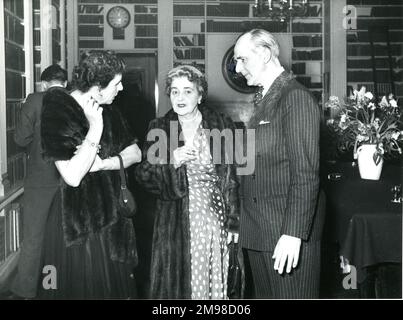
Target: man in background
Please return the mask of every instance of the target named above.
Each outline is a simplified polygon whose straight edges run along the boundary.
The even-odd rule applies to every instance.
[[[16,296],[26,298],[34,298],[36,295],[38,283],[41,273],[40,266],[43,242],[43,237],[49,210],[59,183],[59,174],[53,162],[45,162],[42,157],[41,141],[40,134],[40,123],[42,107],[42,102],[45,92],[55,87],[61,87],[65,88],[67,84],[67,72],[58,65],[54,64],[45,69],[41,75],[42,86],[45,91],[29,94],[22,106],[21,113],[21,118],[15,133],[15,141],[18,145],[27,149],[27,169],[24,184],[23,213],[23,241],[15,277],[12,277],[10,291]]]

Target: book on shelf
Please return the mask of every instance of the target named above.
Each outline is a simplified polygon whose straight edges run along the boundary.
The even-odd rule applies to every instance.
[[[181,41],[180,37],[174,37],[174,40],[173,38],[175,46],[182,46],[184,45]]]
[[[204,4],[191,4],[193,5],[186,4],[182,5],[176,4],[174,4],[173,11],[174,16],[200,16],[204,16]]]
[[[364,71],[359,71],[361,70],[354,71],[348,70],[347,75],[347,81],[352,82],[361,82],[372,81],[373,79],[373,74],[372,70]],[[399,75],[395,71],[393,74],[394,79],[390,79],[390,74],[388,70],[377,70],[376,72],[377,82],[383,82],[387,83],[392,81],[393,80],[397,81],[396,80],[395,78]]]
[[[269,30],[274,33],[287,32],[287,22],[267,21],[241,21],[243,22],[236,21],[227,21],[207,20],[207,32],[234,32],[238,33],[255,28],[261,28]]]
[[[13,252],[17,251],[20,246],[21,239],[20,238],[21,223],[20,220],[20,206],[13,204],[0,212],[0,248],[1,252],[0,257],[0,262],[2,257],[3,261],[7,256]]]
[[[79,14],[99,14],[103,12],[104,8],[104,6],[102,5],[80,5],[79,4],[78,9]]]
[[[152,14],[152,13],[156,14],[158,13],[158,9],[156,5],[151,4],[149,5],[135,5],[135,12],[138,13],[145,13]]]
[[[322,49],[310,50],[299,50],[293,49],[292,52],[292,59],[295,60],[322,60]]]
[[[135,39],[135,48],[158,48],[158,39],[156,38],[139,38]]]
[[[299,35],[297,36],[293,36],[293,46],[296,47],[321,47],[322,45],[322,36],[320,35],[302,35],[304,36]]]
[[[192,35],[185,35],[177,36],[179,35],[174,36],[174,42],[175,46],[204,46],[205,44],[205,40],[204,34],[194,34]]]
[[[136,25],[135,28],[135,33],[137,37],[157,37],[158,35],[158,27],[153,25],[143,26]]]
[[[207,16],[228,17],[249,17],[249,14],[250,6],[248,3],[242,4],[233,4],[235,3],[227,4],[223,3],[220,3],[216,4],[208,4],[207,9]]]
[[[320,17],[322,14],[322,8],[321,4],[308,4],[307,7],[307,15],[310,17]]]
[[[6,248],[5,241],[6,237],[5,233],[6,227],[5,214],[5,210],[0,210],[0,263],[5,260],[6,256]]]
[[[292,72],[296,75],[302,75],[306,73],[306,69],[305,66],[306,66],[304,62],[300,63],[293,63],[292,66]]]
[[[318,20],[318,22],[293,22],[292,25],[292,30],[293,32],[308,33],[321,33],[322,31],[322,26],[321,21]]]
[[[98,24],[103,25],[104,21],[104,16],[102,15],[79,15],[78,18],[78,23],[81,24]]]
[[[205,50],[202,48],[176,48],[175,47],[174,52],[176,59],[204,59],[205,57]]]
[[[185,46],[191,46],[195,45],[188,37],[184,36],[182,37],[181,38],[181,39]]]
[[[389,6],[385,5],[381,7],[372,7],[371,10],[370,16],[373,17],[399,17],[401,18],[402,7],[396,6]],[[357,10],[361,10],[365,8],[366,7],[357,7]]]
[[[147,15],[141,14],[135,14],[134,17],[134,23],[137,24],[157,24],[158,22],[158,18],[157,14],[151,14]]]
[[[372,69],[373,65],[372,59],[369,57],[362,57],[364,58],[356,59],[348,59],[347,62],[347,68],[350,69]],[[388,57],[380,58],[377,57],[375,60],[375,67],[378,68],[389,68],[389,59]],[[402,68],[402,66],[399,67],[396,57],[392,57],[392,68]]]

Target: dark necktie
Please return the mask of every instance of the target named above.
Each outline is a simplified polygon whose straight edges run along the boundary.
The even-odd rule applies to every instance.
[[[255,93],[253,101],[255,105],[259,103],[263,98],[263,86],[259,86],[257,91]]]

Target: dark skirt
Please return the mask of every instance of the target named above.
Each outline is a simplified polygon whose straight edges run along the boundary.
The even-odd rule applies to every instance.
[[[66,247],[63,236],[61,206],[61,194],[59,190],[50,211],[45,233],[43,252],[43,264],[41,281],[39,284],[38,299],[132,299],[137,297],[133,265],[117,262],[110,259],[108,244],[105,231],[90,235],[84,244]]]

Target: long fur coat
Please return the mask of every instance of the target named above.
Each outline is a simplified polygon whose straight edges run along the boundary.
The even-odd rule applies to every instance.
[[[169,162],[169,155],[174,151],[169,149],[170,138],[178,139],[180,147],[184,142],[179,140],[181,130],[176,113],[171,110],[164,117],[153,120],[149,126],[149,131],[153,129],[161,129],[167,134],[168,138],[167,152],[168,156],[168,164],[151,164],[147,159],[147,153],[154,141],[146,141],[143,150],[144,161],[136,168],[136,178],[139,184],[143,185],[147,190],[158,197],[155,216],[152,251],[151,272],[150,298],[157,299],[191,299],[190,233],[188,184],[185,164],[176,169]],[[216,164],[216,172],[219,178],[218,185],[224,198],[227,219],[226,224],[227,228],[234,232],[238,229],[239,211],[238,186],[234,164]],[[234,126],[231,120],[206,107],[199,107],[202,114],[202,128],[207,129],[216,129],[220,130],[229,129],[233,130]],[[178,137],[170,137],[170,121],[177,121],[179,128]],[[224,142],[221,146],[221,159],[225,158],[225,145]],[[210,151],[213,149],[210,140]]]
[[[135,245],[135,235],[132,221],[123,217],[118,199],[120,194],[120,178],[118,170],[87,173],[77,188],[70,187],[62,180],[61,186],[62,200],[62,221],[66,246],[83,244],[91,233],[106,231],[109,246],[112,260],[137,264],[137,253]],[[77,146],[82,144],[89,129],[89,125],[82,108],[70,94],[64,89],[55,89],[50,91],[44,96],[41,123],[41,135],[44,157],[50,161],[67,160],[72,158]],[[100,143],[101,147],[99,154],[100,158],[105,158],[117,155],[120,151],[131,143],[132,139],[118,110],[112,106],[104,106],[103,114],[104,128]]]

